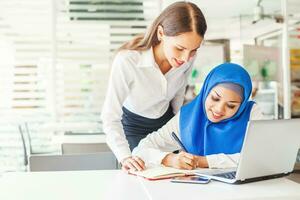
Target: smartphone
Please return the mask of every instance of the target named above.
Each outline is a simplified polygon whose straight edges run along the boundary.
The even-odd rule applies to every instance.
[[[186,176],[184,177],[176,177],[172,179],[171,178],[171,182],[176,183],[187,183],[202,184],[206,184],[210,182],[210,179],[205,177],[195,176]]]

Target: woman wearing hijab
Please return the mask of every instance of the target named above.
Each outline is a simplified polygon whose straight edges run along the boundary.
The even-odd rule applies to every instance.
[[[143,159],[147,166],[164,164],[162,165],[184,169],[192,169],[201,167],[218,168],[227,168],[236,167],[239,159],[239,154],[241,150],[247,126],[249,120],[261,119],[262,115],[259,108],[254,102],[249,100],[252,89],[252,85],[250,77],[246,70],[239,65],[231,63],[224,63],[214,68],[208,75],[198,96],[191,102],[180,109],[180,110],[167,124],[157,131],[150,134],[139,143],[138,147],[134,149],[133,154]],[[181,148],[171,135],[172,131],[179,137],[187,152],[181,151],[178,155],[172,152]]]

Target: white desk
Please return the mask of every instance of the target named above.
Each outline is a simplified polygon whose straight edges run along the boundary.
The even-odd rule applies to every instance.
[[[157,184],[156,182],[144,180],[141,181],[144,186],[148,191],[148,195],[152,197],[152,199],[170,199],[174,200],[191,199],[219,200],[272,200],[300,200],[300,184],[292,181],[286,178],[280,178],[278,179],[273,179],[245,184],[235,185],[223,183],[222,182],[212,181],[208,184],[196,184],[176,183],[172,183],[168,180],[162,180]]]
[[[102,170],[100,171],[90,171],[56,172],[40,172],[6,173],[0,177],[0,199],[3,200],[136,200],[148,199],[139,181],[135,176],[128,175],[120,170]]]
[[[214,181],[206,185],[196,184],[184,184],[172,183],[167,180],[153,181],[149,181],[142,178],[126,174],[119,170],[105,170],[101,171],[88,171],[66,172],[41,172],[19,173],[9,173],[5,174],[0,177],[0,200],[53,200],[108,200],[142,200],[151,199],[156,200],[203,199],[207,200],[214,199],[222,199],[226,200],[230,199],[239,200],[243,199],[250,200],[300,200],[300,184],[292,181],[285,178],[275,179],[240,185],[232,185]]]

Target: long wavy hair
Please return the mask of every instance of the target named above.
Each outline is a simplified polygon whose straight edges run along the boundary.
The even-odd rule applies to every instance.
[[[157,37],[157,30],[159,26],[163,26],[164,34],[167,36],[176,36],[186,32],[194,31],[203,38],[207,29],[207,26],[205,18],[202,12],[199,7],[194,4],[190,2],[185,2],[176,2],[172,4],[165,9],[163,11],[153,22],[151,26],[147,30],[145,34],[138,35],[130,41],[127,42],[120,47],[118,51],[125,49],[132,50],[144,51],[159,44],[160,42]]]

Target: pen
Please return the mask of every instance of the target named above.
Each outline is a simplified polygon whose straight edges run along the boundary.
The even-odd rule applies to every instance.
[[[187,150],[184,146],[180,140],[174,132],[171,133],[173,134],[171,134],[175,141],[179,144],[183,151],[187,152]]]

